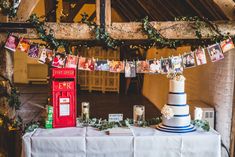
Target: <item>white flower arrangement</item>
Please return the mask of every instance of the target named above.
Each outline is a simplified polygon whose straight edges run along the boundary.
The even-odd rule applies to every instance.
[[[185,78],[182,73],[178,72],[177,73],[171,72],[167,74],[167,78],[177,81],[185,81]]]
[[[174,116],[174,114],[173,110],[170,106],[166,105],[164,105],[161,111],[162,114],[165,118],[170,119]]]

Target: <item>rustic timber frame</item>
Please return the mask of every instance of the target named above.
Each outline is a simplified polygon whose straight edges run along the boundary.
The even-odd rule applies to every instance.
[[[112,38],[120,40],[129,40],[133,41],[138,40],[148,40],[148,36],[141,31],[141,22],[117,23],[111,23],[111,0],[96,0],[96,11],[97,19],[96,23],[105,29],[109,33]],[[36,6],[40,0],[22,0],[18,10],[17,17],[13,19],[11,23],[8,23],[9,21],[7,17],[1,16],[0,19],[0,37],[0,41],[4,42],[7,38],[6,29],[10,32],[13,32],[17,36],[23,37],[31,39],[35,39],[39,38],[37,33],[34,29],[30,24],[25,22],[29,17]],[[69,40],[90,41],[95,40],[95,36],[90,29],[86,24],[78,23],[49,23],[49,22],[45,25],[54,30],[54,36],[58,39]],[[169,21],[165,22],[150,22],[165,38],[172,39],[197,39],[195,32],[193,28],[194,23],[185,21]],[[218,27],[222,34],[226,34],[235,35],[235,21],[217,21],[216,23]],[[12,77],[13,59],[12,54],[6,50],[3,50],[5,55],[6,61],[2,64],[6,65],[3,74],[12,81]],[[215,0],[218,5],[222,8],[230,20],[234,20],[235,19],[232,13],[233,8],[228,9],[224,9],[223,4],[224,0]],[[208,35],[213,35],[209,28],[204,28],[201,30],[202,34],[202,39],[206,39],[209,38]],[[233,7],[234,3],[232,0],[227,0],[227,5]],[[235,136],[235,125],[233,125],[233,132],[231,136]],[[233,150],[234,145],[232,145],[231,148]]]

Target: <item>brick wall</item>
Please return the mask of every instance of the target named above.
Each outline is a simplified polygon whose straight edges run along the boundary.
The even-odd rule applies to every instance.
[[[234,49],[225,54],[225,59],[222,60],[215,63],[211,63],[208,59],[208,64],[185,70],[184,74],[186,78],[186,91],[188,96],[188,100],[201,100],[215,107],[216,111],[216,129],[222,136],[222,140],[229,149],[230,141],[231,124],[232,114],[233,99],[234,79],[235,51]],[[160,109],[166,102],[168,90],[168,80],[165,75],[145,75],[143,89],[143,94],[151,101]],[[148,58],[153,58],[152,53],[155,51],[151,50],[148,53]],[[159,56],[163,54],[165,50],[158,50],[158,54]]]

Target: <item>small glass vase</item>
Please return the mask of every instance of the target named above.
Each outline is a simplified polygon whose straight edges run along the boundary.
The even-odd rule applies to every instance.
[[[82,106],[81,115],[82,120],[86,123],[88,123],[90,115],[90,107],[89,102],[82,102]]]
[[[141,105],[134,105],[133,110],[133,118],[134,126],[141,126],[143,123],[145,119],[145,106]]]

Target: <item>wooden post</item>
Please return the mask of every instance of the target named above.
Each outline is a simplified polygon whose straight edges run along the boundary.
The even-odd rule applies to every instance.
[[[111,0],[96,0],[96,21],[97,25],[101,25],[102,27],[107,25],[111,25]]]
[[[13,54],[12,52],[3,48],[5,43],[5,42],[7,38],[7,33],[3,33],[2,35],[1,33],[0,43],[1,41],[1,46],[3,49],[0,50],[3,58],[2,59],[0,73],[12,82],[13,82],[13,68],[14,64],[13,59]],[[7,106],[6,107],[7,111],[4,111],[8,113],[8,116],[9,118],[13,118],[15,115],[15,111],[14,107],[13,109]],[[0,16],[1,22],[8,22],[8,17],[1,15]],[[2,104],[0,105],[5,105],[3,104]],[[6,102],[5,104],[7,104]]]

